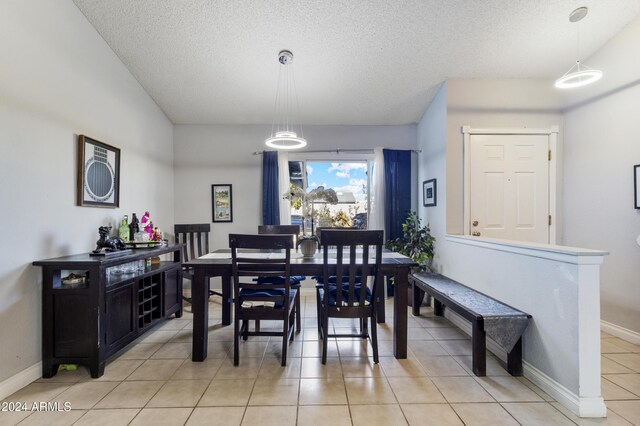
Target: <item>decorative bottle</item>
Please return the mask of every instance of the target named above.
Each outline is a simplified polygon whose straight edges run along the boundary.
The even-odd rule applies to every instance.
[[[129,225],[129,235],[130,241],[135,241],[134,236],[136,232],[139,232],[139,221],[136,215],[136,213],[132,213],[132,217],[131,222]]]
[[[150,215],[148,211],[145,211],[145,212],[140,222],[143,227],[144,232],[148,235],[148,240],[152,240],[151,239],[153,235],[153,230],[151,222]]]
[[[129,242],[130,240],[130,231],[128,223],[128,216],[124,215],[119,228],[119,237],[125,242]]]

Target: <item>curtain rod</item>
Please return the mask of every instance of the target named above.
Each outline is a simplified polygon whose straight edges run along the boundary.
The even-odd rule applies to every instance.
[[[290,151],[293,153],[334,153],[338,154],[343,153],[374,153],[374,149],[343,149],[337,148],[339,149],[325,150],[316,150],[294,151]],[[252,155],[262,155],[265,151],[255,151]],[[412,153],[421,153],[421,150],[411,150]]]

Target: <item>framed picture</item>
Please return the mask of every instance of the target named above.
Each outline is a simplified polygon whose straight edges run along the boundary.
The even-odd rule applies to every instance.
[[[436,179],[431,179],[423,182],[423,206],[428,207],[432,206],[436,206],[437,200],[436,183]]]
[[[640,209],[640,169],[640,165],[635,165],[634,168],[634,205],[635,209]]]
[[[120,149],[114,147],[81,134],[78,141],[78,165],[77,188],[77,205],[83,206],[115,208],[119,207],[120,163]]]
[[[214,184],[212,187],[212,200],[213,222],[232,222],[232,184]]]

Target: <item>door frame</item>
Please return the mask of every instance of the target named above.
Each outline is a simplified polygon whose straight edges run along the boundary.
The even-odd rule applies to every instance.
[[[556,207],[557,185],[557,136],[559,132],[559,126],[555,125],[548,128],[473,128],[468,125],[462,126],[463,140],[463,191],[464,195],[463,204],[463,235],[471,235],[470,216],[470,150],[471,136],[476,135],[547,135],[549,138],[549,153],[550,157],[549,164],[549,214],[551,217],[551,222],[549,226],[549,244],[556,245],[556,234],[557,214]]]

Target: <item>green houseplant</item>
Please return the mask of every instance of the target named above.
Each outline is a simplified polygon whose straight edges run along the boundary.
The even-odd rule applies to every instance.
[[[434,245],[435,239],[430,233],[429,225],[422,226],[421,221],[416,212],[410,211],[406,220],[402,225],[403,233],[402,237],[387,241],[385,245],[388,249],[407,256],[417,263],[417,267],[413,268],[414,271],[420,271],[431,270],[430,264],[434,254]],[[388,289],[388,293],[393,293],[392,289]],[[393,279],[389,282],[393,285]]]

